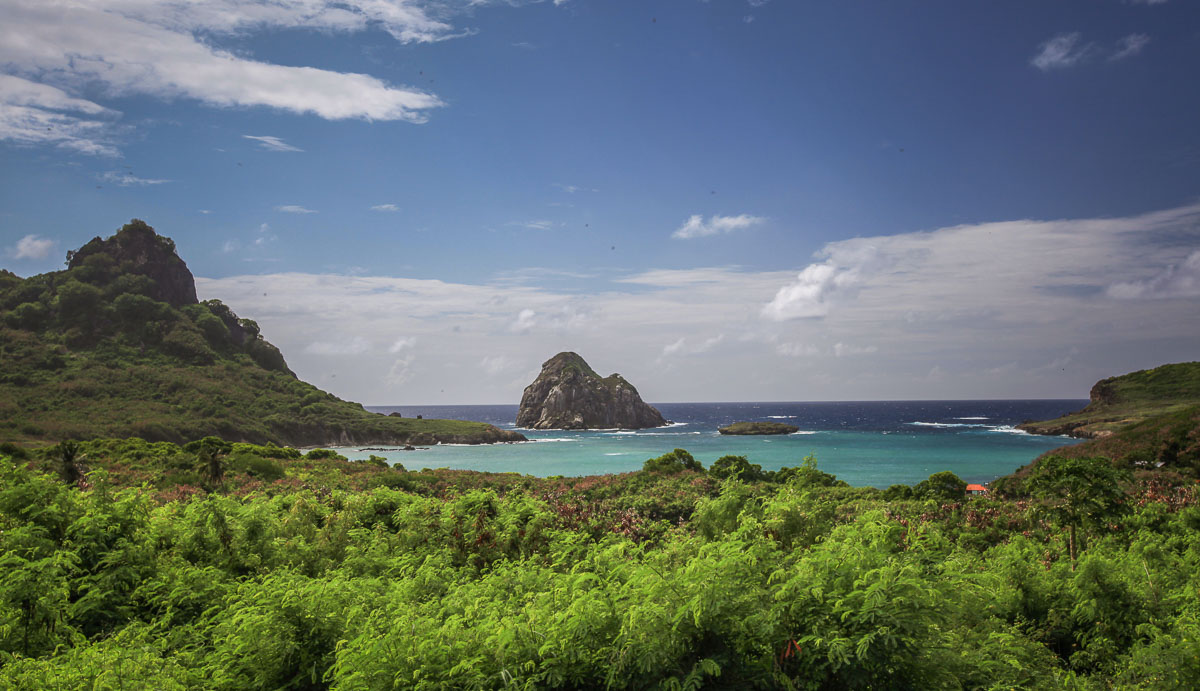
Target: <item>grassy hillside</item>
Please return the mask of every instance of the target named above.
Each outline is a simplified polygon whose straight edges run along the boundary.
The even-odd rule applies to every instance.
[[[193,277],[174,251],[174,243],[137,219],[106,240],[97,238],[68,256],[68,269],[23,279],[5,271],[0,276],[0,440],[30,442],[77,438],[137,436],[152,440],[185,441],[211,435],[239,441],[301,445],[380,443],[490,442],[520,440],[522,436],[484,424],[449,420],[413,420],[374,414],[295,378],[279,350],[261,337],[257,323],[239,317],[218,300],[196,301]]]
[[[1090,402],[1084,409],[1053,420],[1023,423],[1020,428],[1038,434],[1066,434],[1083,438],[1101,438],[1160,416],[1184,412],[1200,403],[1200,361],[1165,365],[1099,381],[1093,387],[1090,393]]]

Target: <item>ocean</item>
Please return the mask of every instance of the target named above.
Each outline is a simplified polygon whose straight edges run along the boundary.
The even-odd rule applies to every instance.
[[[544,431],[521,430],[531,441],[527,443],[473,446],[441,445],[417,451],[337,449],[352,460],[378,454],[411,470],[442,467],[493,472],[512,472],[536,476],[579,476],[640,470],[646,459],[683,447],[706,466],[724,454],[743,455],[766,470],[798,465],[806,455],[815,454],[819,468],[855,486],[886,487],[894,483],[913,484],[936,472],[950,470],[969,482],[987,482],[1011,472],[1046,451],[1079,441],[1071,438],[1029,435],[1013,427],[1025,420],[1046,420],[1083,407],[1087,400],[1036,400],[707,403],[676,403],[654,404],[673,423],[668,427],[644,430]],[[368,406],[368,410],[381,413],[399,412],[406,417],[447,418],[485,422],[513,430],[518,405],[474,405],[470,406]],[[799,433],[780,436],[721,436],[717,428],[741,420],[780,421],[800,427]]]

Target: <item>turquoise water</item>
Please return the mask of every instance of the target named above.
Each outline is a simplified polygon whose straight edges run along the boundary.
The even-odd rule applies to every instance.
[[[1030,401],[955,401],[811,403],[701,403],[656,405],[673,423],[670,427],[635,431],[523,431],[531,442],[480,446],[440,445],[418,451],[337,449],[352,460],[378,454],[411,470],[443,467],[494,472],[511,472],[539,476],[617,473],[640,470],[645,460],[682,447],[706,465],[726,454],[743,455],[768,470],[798,465],[806,455],[815,454],[820,468],[856,486],[884,487],[896,483],[912,484],[946,469],[971,482],[986,482],[1009,473],[1047,450],[1078,442],[1070,438],[1027,435],[1012,427],[1023,420],[1051,418],[1082,407],[1086,400]],[[369,408],[377,412],[477,420],[512,429],[518,406],[399,406]],[[740,420],[774,420],[800,426],[798,434],[777,436],[722,436],[716,428]]]

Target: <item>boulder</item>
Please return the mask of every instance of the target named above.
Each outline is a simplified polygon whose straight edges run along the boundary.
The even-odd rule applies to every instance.
[[[635,387],[618,374],[602,378],[575,352],[561,352],[545,362],[538,377],[524,391],[516,420],[517,426],[532,429],[637,429],[664,426],[669,422],[654,408],[643,402]]]

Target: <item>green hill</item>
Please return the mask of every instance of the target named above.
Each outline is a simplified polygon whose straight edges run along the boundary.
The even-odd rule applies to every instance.
[[[1023,423],[1020,428],[1035,434],[1065,434],[1082,438],[1102,438],[1156,417],[1184,411],[1200,404],[1200,361],[1165,365],[1102,380],[1095,384],[1090,393],[1090,402],[1084,409],[1049,421]]]
[[[262,338],[256,322],[239,317],[218,300],[197,301],[193,277],[170,240],[136,219],[105,240],[98,237],[68,255],[68,269],[22,279],[6,270],[0,274],[0,441],[33,442],[78,438],[138,436],[147,439],[179,442],[214,434],[229,440],[296,445],[434,443],[483,443],[524,440],[524,436],[486,424],[451,420],[417,420],[375,414],[297,379],[278,349]]]

